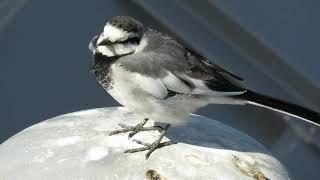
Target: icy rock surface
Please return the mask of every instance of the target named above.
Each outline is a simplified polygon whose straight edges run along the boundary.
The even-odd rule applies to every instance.
[[[123,123],[129,125],[134,125],[141,121],[143,117],[140,117],[129,112],[124,108],[101,108],[71,113],[50,119],[30,127],[12,137],[0,145],[0,179],[8,179],[12,180],[27,179],[35,180],[40,179],[52,180],[61,179],[101,180],[116,179],[159,179],[163,180],[192,179],[219,179],[223,180],[230,179],[267,179],[276,180],[289,179],[287,172],[280,162],[271,156],[263,146],[248,136],[234,129],[216,121],[196,115],[191,115],[186,124],[178,127],[171,127],[163,141],[170,139],[180,143],[158,149],[152,153],[149,159],[145,159],[145,151],[131,154],[124,154],[124,149],[142,147],[131,140],[136,139],[146,142],[152,142],[160,132],[140,132],[129,141],[128,133],[112,136],[107,135],[111,131],[120,128],[117,123]],[[145,126],[154,124],[151,120]]]

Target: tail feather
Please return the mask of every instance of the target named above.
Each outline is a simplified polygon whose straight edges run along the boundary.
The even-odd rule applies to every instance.
[[[248,91],[244,93],[236,96],[235,97],[239,99],[246,100],[248,105],[249,104],[266,108],[275,111],[290,115],[297,118],[302,119],[315,125],[320,126],[320,113],[314,111],[298,105],[287,102],[280,100],[264,95],[259,94],[249,90],[246,90]]]

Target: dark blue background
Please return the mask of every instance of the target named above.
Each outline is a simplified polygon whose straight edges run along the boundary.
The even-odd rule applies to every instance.
[[[87,48],[92,36],[100,32],[108,18],[117,15],[130,15],[147,25],[169,33],[215,62],[245,79],[245,85],[256,91],[303,105],[316,110],[320,111],[319,71],[318,48],[320,27],[318,7],[320,3],[299,0],[269,1],[239,1],[223,0],[195,1],[179,0],[169,1],[136,0],[132,1],[116,0],[111,1],[101,0],[82,1],[62,0],[51,1],[47,0],[1,0],[0,5],[0,98],[1,112],[0,143],[17,132],[31,125],[51,117],[69,112],[92,108],[119,105],[103,89],[89,72],[88,63],[91,56]],[[317,179],[320,164],[319,151],[319,129],[294,118],[287,119],[282,115],[259,108],[212,105],[197,112],[239,129],[260,141],[288,168],[294,179]]]

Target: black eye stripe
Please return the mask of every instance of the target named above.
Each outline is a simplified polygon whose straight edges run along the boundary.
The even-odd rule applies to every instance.
[[[132,37],[130,38],[129,38],[123,41],[119,41],[118,43],[123,43],[124,44],[128,43],[135,44],[139,44],[140,40],[140,38],[136,37]]]

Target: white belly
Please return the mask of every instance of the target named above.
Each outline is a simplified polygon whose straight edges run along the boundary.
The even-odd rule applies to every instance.
[[[127,71],[123,69],[117,64],[111,66],[112,73],[111,74],[113,81],[112,86],[111,88],[107,90],[110,95],[121,104],[126,107],[138,113],[144,113],[149,111],[156,106],[153,102],[152,97],[147,93],[142,90],[136,83],[136,81],[131,74],[132,73],[125,72]]]
[[[126,73],[124,69],[116,65],[112,65],[112,71],[111,75],[113,80],[112,87],[108,91],[109,94],[122,105],[128,108],[132,111],[145,117],[152,119],[157,122],[161,122],[173,124],[177,124],[182,123],[185,118],[191,113],[197,109],[207,104],[206,100],[188,95],[179,95],[168,99],[164,99],[158,98],[149,94],[146,90],[141,88],[133,77],[130,73]]]

